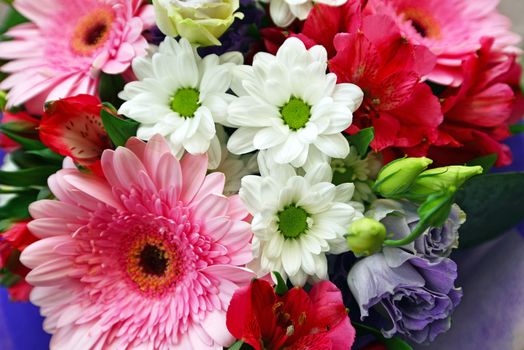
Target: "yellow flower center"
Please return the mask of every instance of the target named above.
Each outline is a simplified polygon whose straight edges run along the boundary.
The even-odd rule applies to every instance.
[[[73,51],[81,55],[88,55],[93,53],[97,49],[104,45],[109,38],[110,34],[110,30],[114,19],[113,13],[109,9],[101,8],[95,10],[88,14],[80,18],[73,33],[71,43]]]
[[[182,273],[182,269],[180,255],[177,248],[167,244],[161,239],[157,237],[143,236],[138,238],[131,244],[127,254],[127,273],[130,278],[142,292],[149,294],[160,294],[172,286],[178,279]]]

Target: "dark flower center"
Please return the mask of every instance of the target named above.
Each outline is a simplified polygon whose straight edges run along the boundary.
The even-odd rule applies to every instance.
[[[415,30],[423,37],[427,37],[427,31],[425,27],[419,22],[416,20],[412,19],[411,22],[412,25]]]
[[[167,268],[168,260],[165,251],[156,246],[150,244],[146,244],[142,250],[140,254],[139,261],[139,265],[141,266],[145,273],[152,275],[160,276],[164,275]]]
[[[105,34],[108,30],[107,24],[103,23],[98,23],[87,32],[84,40],[86,44],[86,45],[93,46],[91,45],[96,45]]]
[[[90,55],[97,49],[104,45],[109,38],[110,34],[110,29],[114,19],[113,13],[109,9],[101,8],[85,15],[79,19],[73,33],[71,40],[71,46],[74,52],[80,55]]]
[[[441,25],[431,14],[427,12],[423,9],[417,8],[406,8],[401,11],[401,15],[402,15],[405,21],[409,21],[414,30],[423,38],[435,39],[437,40],[441,38]]]

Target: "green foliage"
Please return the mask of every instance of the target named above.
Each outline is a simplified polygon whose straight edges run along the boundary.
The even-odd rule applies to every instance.
[[[492,154],[485,156],[474,159],[467,163],[468,166],[481,166],[483,169],[483,173],[488,173],[495,164],[498,158],[498,154]]]
[[[467,219],[460,229],[460,249],[470,248],[500,236],[524,220],[524,173],[504,173],[502,174],[492,174],[476,177],[468,181],[462,189],[457,193],[456,202],[467,213]]]
[[[356,147],[358,153],[363,159],[367,155],[369,148],[370,143],[374,140],[374,128],[370,127],[361,130],[357,133],[348,137],[351,145]]]
[[[367,335],[371,334],[375,336],[377,340],[385,345],[388,350],[414,350],[408,343],[401,339],[397,337],[389,338],[385,338],[379,330],[375,328],[356,322],[351,322],[357,332],[357,336]]]
[[[135,136],[138,128],[138,123],[132,120],[128,119],[124,119],[117,116],[105,109],[102,109],[101,116],[104,127],[108,134],[111,140],[115,146],[124,146],[127,140],[131,137]],[[115,108],[110,104],[103,104],[112,111]]]
[[[275,287],[275,292],[279,295],[281,296],[287,293],[288,292],[288,288],[286,282],[282,277],[279,272],[275,271],[272,272],[272,273],[275,277],[277,279],[277,283]]]

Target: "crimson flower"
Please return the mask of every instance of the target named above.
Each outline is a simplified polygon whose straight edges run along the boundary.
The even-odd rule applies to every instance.
[[[227,326],[232,335],[250,345],[257,350],[277,350],[281,349],[292,350],[306,349],[327,350],[349,350],[354,341],[355,331],[351,324],[339,289],[329,281],[323,281],[313,286],[309,294],[301,288],[293,288],[282,296],[277,295],[269,282],[262,280],[253,280],[250,285],[239,289],[234,294],[227,312]]]
[[[30,232],[27,227],[27,221],[12,224],[7,231],[0,233],[0,270],[5,270],[9,274],[7,282],[9,286],[8,290],[11,301],[28,301],[30,292],[33,288],[24,280],[29,271],[26,267],[22,265],[19,259],[20,253],[29,245],[38,240]],[[5,279],[5,274],[0,274],[0,280]]]
[[[111,143],[103,125],[100,115],[101,110],[103,107],[100,100],[94,96],[83,94],[54,101],[47,105],[39,127],[40,138],[43,143],[53,151],[62,155],[71,157],[75,162],[96,172],[99,167],[100,158],[104,150],[111,147]]]
[[[374,126],[375,134],[371,147],[376,151],[395,149],[399,152],[413,156],[424,156],[430,145],[441,142],[437,129],[443,118],[439,101],[428,85],[422,82],[422,77],[431,71],[436,59],[425,47],[411,44],[404,39],[393,21],[388,17],[380,15],[372,15],[363,18],[360,31],[353,33],[340,33],[335,38],[334,43],[337,55],[329,61],[330,70],[338,76],[338,81],[357,84],[364,92],[364,102],[354,116],[354,123],[347,131],[352,134],[363,128]]]
[[[496,165],[501,166],[509,165],[512,161],[511,152],[508,146],[500,142],[510,135],[508,125],[516,121],[514,115],[522,116],[522,111],[515,111],[521,107],[522,93],[518,87],[521,75],[521,67],[516,61],[516,56],[511,54],[501,54],[492,50],[494,39],[490,38],[482,38],[482,48],[463,62],[464,80],[460,87],[447,89],[442,94],[444,118],[444,122],[439,128],[442,135],[453,140],[451,144],[441,147],[435,146],[430,149],[429,155],[437,165],[448,164],[461,164],[478,157],[496,153],[498,157]]]

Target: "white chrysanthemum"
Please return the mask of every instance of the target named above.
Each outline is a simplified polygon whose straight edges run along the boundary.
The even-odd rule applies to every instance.
[[[352,84],[336,84],[336,74],[326,74],[327,64],[327,51],[321,46],[315,46],[307,50],[302,42],[296,38],[288,38],[279,49],[276,56],[265,53],[259,53],[254,57],[253,66],[238,66],[233,69],[233,80],[231,88],[239,97],[229,105],[227,121],[238,128],[229,139],[228,148],[234,154],[242,154],[257,150],[265,150],[270,158],[280,164],[290,164],[295,167],[303,167],[312,157],[319,158],[319,154],[335,158],[345,158],[349,152],[348,142],[341,133],[352,123],[352,112],[359,107],[363,97],[362,89]]]
[[[332,172],[329,164],[320,164],[303,176],[298,176],[295,169],[288,165],[275,165],[271,167],[271,173],[267,174],[264,165],[260,169],[262,176],[247,176],[242,179],[242,184],[239,195],[253,216],[252,223],[254,256],[259,275],[263,275],[272,271],[278,271],[284,278],[288,276],[293,284],[299,286],[304,285],[309,277],[313,280],[328,279],[328,274],[326,253],[339,254],[348,250],[344,236],[351,222],[356,219],[361,218],[364,208],[360,203],[350,202],[354,188],[353,184],[347,183],[336,186],[331,183]]]
[[[264,3],[270,2],[270,14],[271,18],[276,25],[283,28],[288,26],[297,18],[304,21],[308,16],[315,3],[317,3],[332,6],[340,6],[346,3],[348,0],[260,0]]]
[[[201,58],[185,38],[178,42],[168,36],[160,45],[158,50],[149,57],[135,59],[133,63],[133,71],[139,80],[127,84],[118,97],[127,101],[120,107],[119,112],[140,123],[137,135],[140,139],[149,140],[154,134],[160,134],[167,139],[174,154],[180,159],[185,150],[192,154],[202,154],[207,152],[209,156],[209,168],[217,168],[221,158],[220,144],[216,136],[215,123],[226,123],[226,114],[228,105],[235,97],[226,93],[230,89],[231,77],[230,67],[243,62],[240,53],[231,53],[221,56],[211,55]]]

